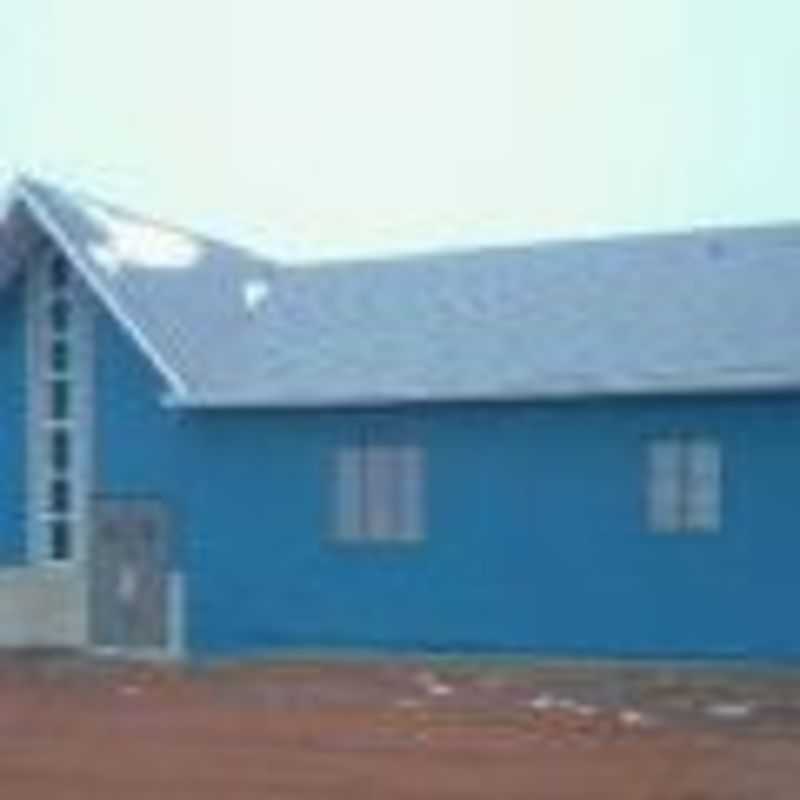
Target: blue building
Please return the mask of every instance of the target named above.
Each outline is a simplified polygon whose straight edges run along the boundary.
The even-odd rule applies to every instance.
[[[310,648],[493,652],[580,656],[793,659],[800,653],[800,634],[793,621],[800,591],[800,226],[713,230],[289,268],[243,251],[41,183],[21,178],[13,188],[0,237],[0,466],[0,645],[61,645],[123,653],[222,655]]]

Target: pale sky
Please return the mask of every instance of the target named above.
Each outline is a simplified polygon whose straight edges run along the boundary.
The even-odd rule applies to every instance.
[[[129,207],[293,261],[643,230],[800,219],[800,6],[793,0],[423,0],[4,0],[0,24],[0,184],[20,171],[98,195]]]

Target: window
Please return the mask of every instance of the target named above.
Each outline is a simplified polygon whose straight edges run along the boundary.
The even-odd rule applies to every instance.
[[[72,292],[69,270],[62,257],[56,256],[47,264],[47,277],[40,286],[40,303],[50,311],[43,316],[40,330],[44,379],[50,399],[44,419],[43,444],[50,456],[42,465],[43,477],[48,485],[42,511],[42,520],[49,539],[47,556],[54,560],[65,560],[71,556],[70,525],[72,510],[72,488],[73,479],[69,458],[72,436],[72,415],[70,405],[70,393],[73,376],[70,366],[70,351],[74,343],[73,327],[71,321]]]
[[[70,561],[77,556],[76,539],[83,529],[88,499],[85,477],[88,473],[87,453],[90,447],[87,428],[89,397],[87,390],[89,379],[91,323],[82,289],[64,258],[51,250],[30,274],[31,361],[30,366],[31,396],[30,461],[32,465],[31,504],[30,510],[32,551],[37,559],[47,561]]]
[[[722,464],[720,443],[714,438],[684,435],[660,438],[651,441],[647,448],[647,500],[649,528],[655,532],[676,533],[718,532],[721,526],[721,492]]]
[[[335,514],[334,537],[337,541],[414,542],[424,538],[422,511],[423,455],[419,445],[406,442],[401,443],[365,437],[361,441],[341,448],[335,453]]]

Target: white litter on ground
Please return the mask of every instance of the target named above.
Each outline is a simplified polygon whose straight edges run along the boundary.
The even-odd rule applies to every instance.
[[[417,680],[429,695],[442,697],[451,695],[454,691],[453,687],[441,682],[433,672],[422,672],[417,675]]]
[[[125,696],[136,696],[142,693],[141,687],[130,685],[126,685],[119,688],[119,693]]]
[[[529,706],[535,710],[540,711],[544,711],[552,709],[556,707],[558,700],[554,696],[547,694],[540,694],[528,703]]]
[[[722,719],[741,719],[749,717],[753,712],[753,705],[746,703],[738,704],[731,703],[727,704],[714,704],[706,707],[706,712],[708,715]]]
[[[592,706],[580,703],[570,698],[559,697],[546,693],[542,693],[526,704],[537,711],[558,710],[566,711],[575,713],[581,716],[590,716],[597,713],[597,709]]]
[[[619,712],[618,717],[619,721],[624,725],[630,727],[643,727],[652,724],[653,721],[651,717],[641,712],[631,709],[625,709]]]

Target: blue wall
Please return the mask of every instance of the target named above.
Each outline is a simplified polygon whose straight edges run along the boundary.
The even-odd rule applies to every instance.
[[[329,646],[520,651],[563,655],[793,657],[800,655],[800,633],[794,618],[800,603],[800,399],[793,397],[603,401],[545,404],[403,408],[392,413],[415,426],[428,454],[427,540],[420,546],[343,546],[326,539],[330,518],[329,453],[365,422],[386,419],[387,412],[175,411],[160,407],[162,385],[115,324],[101,314],[98,386],[100,486],[109,492],[162,495],[174,510],[178,540],[175,557],[188,571],[188,640],[195,653],[227,654],[281,647]],[[719,535],[671,536],[648,534],[643,525],[643,440],[678,428],[720,436],[724,459],[724,528]]]
[[[26,401],[25,291],[23,275],[18,275],[11,284],[3,289],[0,300],[0,379],[2,386],[0,393],[0,509],[0,566],[14,565],[23,562],[26,556],[25,535],[26,505],[25,497],[26,469],[25,445],[26,439],[26,427],[25,405]]]

